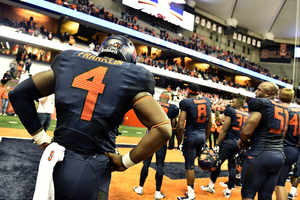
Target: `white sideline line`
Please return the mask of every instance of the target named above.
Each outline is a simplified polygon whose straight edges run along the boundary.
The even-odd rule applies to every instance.
[[[2,138],[15,139],[20,139],[31,140],[34,138],[30,138],[18,137],[5,136],[1,136]]]
[[[34,138],[30,138],[18,137],[4,136],[0,136],[0,138],[3,137],[1,138],[15,139],[22,139],[27,140],[31,140]],[[117,143],[115,144],[124,145],[137,145],[137,143]]]
[[[32,140],[32,138],[28,138],[16,137],[2,136],[0,136],[0,143],[1,143],[3,138],[14,139],[31,140]],[[138,145],[135,143],[116,143],[116,145]]]
[[[115,143],[118,145],[137,145],[137,143]]]

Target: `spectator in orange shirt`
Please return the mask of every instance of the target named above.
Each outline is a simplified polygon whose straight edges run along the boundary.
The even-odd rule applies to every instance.
[[[155,36],[156,38],[156,33],[154,29],[152,29],[152,36]]]
[[[135,30],[138,30],[137,25],[136,27],[136,23],[135,25],[134,23],[132,28]]]
[[[73,36],[70,36],[69,43],[69,45],[73,46],[73,44],[76,44],[75,40]]]
[[[17,68],[18,73],[17,74],[16,79],[20,79],[20,76],[23,71],[24,62],[22,61],[23,60],[19,61]]]
[[[133,23],[136,24],[137,22],[137,18],[136,14],[133,18]]]
[[[95,8],[95,16],[98,16],[100,11],[99,10],[98,8]]]
[[[0,115],[6,116],[6,114],[7,116],[6,111],[9,101],[8,94],[10,90],[10,86],[7,86],[6,88],[1,95],[2,100],[1,109]]]
[[[195,74],[193,70],[190,71],[190,76],[194,77]]]
[[[62,0],[57,0],[56,3],[56,4],[60,5],[64,5],[63,4]]]
[[[77,10],[77,6],[74,2],[72,5],[71,3],[71,9],[76,10]]]

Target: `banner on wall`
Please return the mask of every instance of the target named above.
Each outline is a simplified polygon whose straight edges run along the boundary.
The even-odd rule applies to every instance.
[[[209,30],[211,27],[211,22],[209,21],[207,21],[207,26],[206,26]]]
[[[198,24],[200,23],[200,18],[201,17],[197,16],[195,18],[195,23]]]
[[[214,31],[218,30],[217,29],[217,25],[215,24],[213,24],[212,29]]]
[[[247,44],[250,44],[251,42],[251,38],[249,36],[247,39]]]
[[[285,50],[284,48],[285,54],[284,56],[282,53],[282,49],[281,45],[278,45],[274,46],[269,46],[261,48],[260,59],[261,62],[273,62],[286,63],[290,63],[293,53],[293,48],[294,47],[285,45]]]
[[[237,39],[237,33],[235,33],[237,32],[233,33],[233,39]]]
[[[282,56],[286,56],[286,51],[287,45],[285,44],[280,44],[280,55]]]
[[[245,44],[246,42],[246,36],[243,35],[242,40]]]
[[[206,19],[202,18],[201,23],[202,26],[205,26],[206,21],[204,20]]]
[[[252,45],[255,46],[256,44],[256,39],[252,39]]]
[[[222,32],[222,27],[220,25],[218,28],[218,33],[221,34]]]
[[[240,34],[238,34],[238,41],[241,41],[242,39],[242,35]]]
[[[257,43],[257,47],[259,47],[260,49],[261,45],[261,41],[258,40]]]

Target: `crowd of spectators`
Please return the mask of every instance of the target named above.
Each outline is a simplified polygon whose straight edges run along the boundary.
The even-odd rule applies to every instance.
[[[11,21],[7,18],[5,17],[1,19],[1,24],[9,26],[17,29],[16,32],[20,32],[22,33],[31,35],[36,37],[41,36],[45,39],[51,40],[53,39],[53,35],[51,31],[47,31],[44,27],[43,24],[40,28],[36,23],[31,16],[29,20],[25,20],[25,18],[23,21],[13,20]]]
[[[221,84],[239,89],[241,87],[248,91],[254,92],[254,88],[253,87],[249,87],[246,82],[244,85],[241,85],[232,81],[226,81],[228,80],[224,77],[220,77],[216,74],[213,72],[213,68],[211,66],[207,69],[205,71],[195,68],[192,70],[185,68],[177,63],[178,62],[169,63],[168,60],[165,60],[151,59],[151,57],[146,55],[139,54],[137,57],[137,62],[140,63],[148,65],[162,69],[170,71],[197,78],[205,80],[209,80],[215,83]]]
[[[95,5],[92,1],[86,0],[80,0],[70,3],[66,0],[47,0],[49,1],[90,15],[101,18],[114,23],[131,28],[138,31],[148,34],[191,49],[207,54],[240,66],[276,79],[280,79],[277,75],[271,74],[268,69],[265,69],[260,66],[250,62],[244,57],[229,51],[224,51],[217,47],[210,46],[205,42],[207,38],[195,33],[189,38],[179,34],[179,38],[171,37],[167,29],[160,29],[160,34],[157,36],[155,30],[144,25],[140,26],[137,22],[137,16],[123,11],[120,19],[115,15],[99,5]],[[155,60],[148,62],[149,58],[144,55],[145,64],[153,65],[153,66],[163,68],[180,73],[201,78],[205,80],[211,80],[214,82],[222,81],[224,85],[228,85],[234,87],[240,87],[239,84],[235,84],[234,82],[228,82],[224,79],[220,80],[220,78],[212,74],[194,70],[192,71],[181,67],[177,65],[169,65],[164,61],[159,61]],[[39,28],[31,17],[27,22],[25,20],[20,22],[16,20],[12,21],[7,20],[10,26],[17,28],[17,31],[35,36],[41,36],[46,39],[52,40],[53,36],[52,32],[48,32],[43,26]],[[69,36],[67,31],[60,36],[61,42],[69,43],[70,45],[75,44],[75,39]],[[280,80],[287,83],[292,83],[292,81],[285,78]],[[94,51],[98,50],[100,44],[95,44]],[[251,91],[252,89],[247,87],[247,85],[243,85],[244,89]],[[156,22],[155,26],[159,26]],[[144,63],[143,61],[139,61],[140,63]]]
[[[219,75],[214,74],[209,70],[203,71],[195,69],[191,70],[185,68],[177,64],[177,62],[173,63],[168,63],[168,60],[160,60],[156,59],[152,60],[151,57],[146,55],[146,53],[142,53],[144,54],[137,57],[137,62],[149,65],[156,67],[163,68],[163,69],[179,73],[189,76],[196,77],[205,80],[210,80],[214,82],[233,87],[238,88],[242,87],[248,91],[253,91],[253,87],[248,87],[247,84],[240,86],[240,84],[234,82],[228,81],[224,78],[217,77]],[[40,55],[33,55],[30,51],[28,54],[26,44],[25,46],[18,48],[17,59],[18,63],[21,59],[24,63],[27,58],[31,59],[36,60],[40,57],[42,59],[44,55],[38,56]],[[24,23],[26,22],[19,23],[16,21],[11,21],[10,25],[18,29],[16,31],[27,30],[22,26],[25,24],[30,27],[28,30],[35,30],[33,31],[39,30],[38,27],[35,27],[33,22],[29,23]],[[59,38],[62,43],[68,43],[71,45],[75,43],[74,37],[70,36],[68,31],[64,32]],[[90,51],[98,51],[99,45],[95,45],[92,41],[89,46]],[[163,31],[163,35],[168,35],[167,30]],[[125,18],[129,18],[128,14],[124,14]],[[45,29],[43,27],[41,32],[45,33]],[[239,58],[234,58],[233,61],[239,60]],[[52,34],[50,31],[51,36],[49,37],[53,38]],[[24,33],[30,34],[30,31]],[[231,55],[229,51],[227,55]]]
[[[219,75],[214,74],[209,70],[203,71],[195,69],[191,70],[185,68],[177,64],[177,62],[173,63],[168,63],[168,60],[160,60],[156,59],[152,60],[151,57],[146,55],[146,53],[138,55],[137,62],[149,65],[156,67],[190,76],[199,78],[205,80],[211,80],[212,82],[221,83],[225,85],[233,87],[238,88],[242,87],[248,91],[253,91],[253,88],[247,86],[246,84],[241,86],[237,83],[228,81],[224,78],[217,77]],[[31,21],[25,23],[25,21],[20,23],[17,21],[11,21],[10,24],[13,27],[17,28],[17,31],[25,31],[24,34],[31,34],[30,30],[34,30],[32,32],[40,31],[36,25]],[[39,58],[44,58],[42,57],[46,55],[34,55],[29,52],[28,54],[26,45],[22,47],[19,47],[17,55],[17,59],[18,63],[21,59],[24,63],[27,58],[35,60]],[[68,43],[71,45],[76,43],[73,37],[66,30],[59,38],[62,43]],[[95,46],[94,42],[90,42],[89,49],[92,51],[98,51],[100,45],[98,44]],[[135,19],[127,13],[122,17],[130,21]],[[166,29],[160,33],[162,37],[168,37],[168,32]],[[46,30],[42,27],[42,33],[44,34]],[[239,58],[233,58],[234,61],[239,60]],[[51,40],[53,37],[50,31],[51,36]],[[227,53],[231,56],[230,52]]]
[[[273,78],[278,79],[280,78],[277,75],[271,74],[268,69],[265,69],[260,66],[248,61],[246,58],[228,51],[224,51],[218,47],[216,47],[209,45],[205,42],[206,38],[198,34],[193,33],[191,37],[187,37],[182,35],[183,34],[178,34],[178,37],[170,37],[168,30],[164,28],[160,28],[158,22],[152,19],[151,25],[158,28],[160,31],[159,36],[156,32],[154,28],[150,28],[145,25],[139,25],[137,22],[137,15],[132,15],[127,12],[122,11],[120,20],[114,13],[106,11],[107,10],[99,5],[95,5],[92,1],[86,0],[82,0],[74,1],[70,4],[68,0],[48,0],[48,1],[91,15],[120,25],[125,26],[152,36],[158,37],[162,39],[185,47],[197,51],[201,52],[208,55],[214,56],[217,54],[217,58],[221,59],[256,72],[260,73]],[[287,78],[282,78],[281,81],[292,84],[292,80],[288,80]]]
[[[209,98],[211,100],[212,104],[212,112],[214,113],[217,111],[219,111],[222,115],[225,110],[226,106],[231,103],[232,97],[231,95],[231,98],[224,97],[219,95],[220,94],[205,92],[201,92],[198,94],[198,98],[205,97]],[[172,98],[172,100],[171,101],[176,104],[176,102],[178,103],[183,99],[187,98],[187,93],[188,88],[182,89],[178,86],[177,87],[175,90],[175,92],[172,92],[170,91]],[[248,111],[247,108],[247,103],[245,102],[243,109],[244,110]],[[170,87],[169,85],[168,87]]]

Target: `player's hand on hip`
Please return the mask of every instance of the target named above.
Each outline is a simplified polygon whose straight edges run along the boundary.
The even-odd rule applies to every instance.
[[[44,142],[46,143],[44,143],[40,145],[38,145],[42,148],[43,152],[50,143]],[[52,138],[51,141],[52,143],[54,140],[54,138]]]
[[[42,144],[40,145],[38,145],[42,148],[43,152],[50,143],[46,143],[46,142]]]
[[[244,149],[245,147],[245,143],[242,141],[240,140],[242,139],[239,139],[238,144],[239,149]]]
[[[112,168],[111,166],[112,171],[125,171],[127,169],[122,163],[122,155],[120,155],[113,153],[109,152],[105,152],[105,154],[110,160],[112,164]]]

